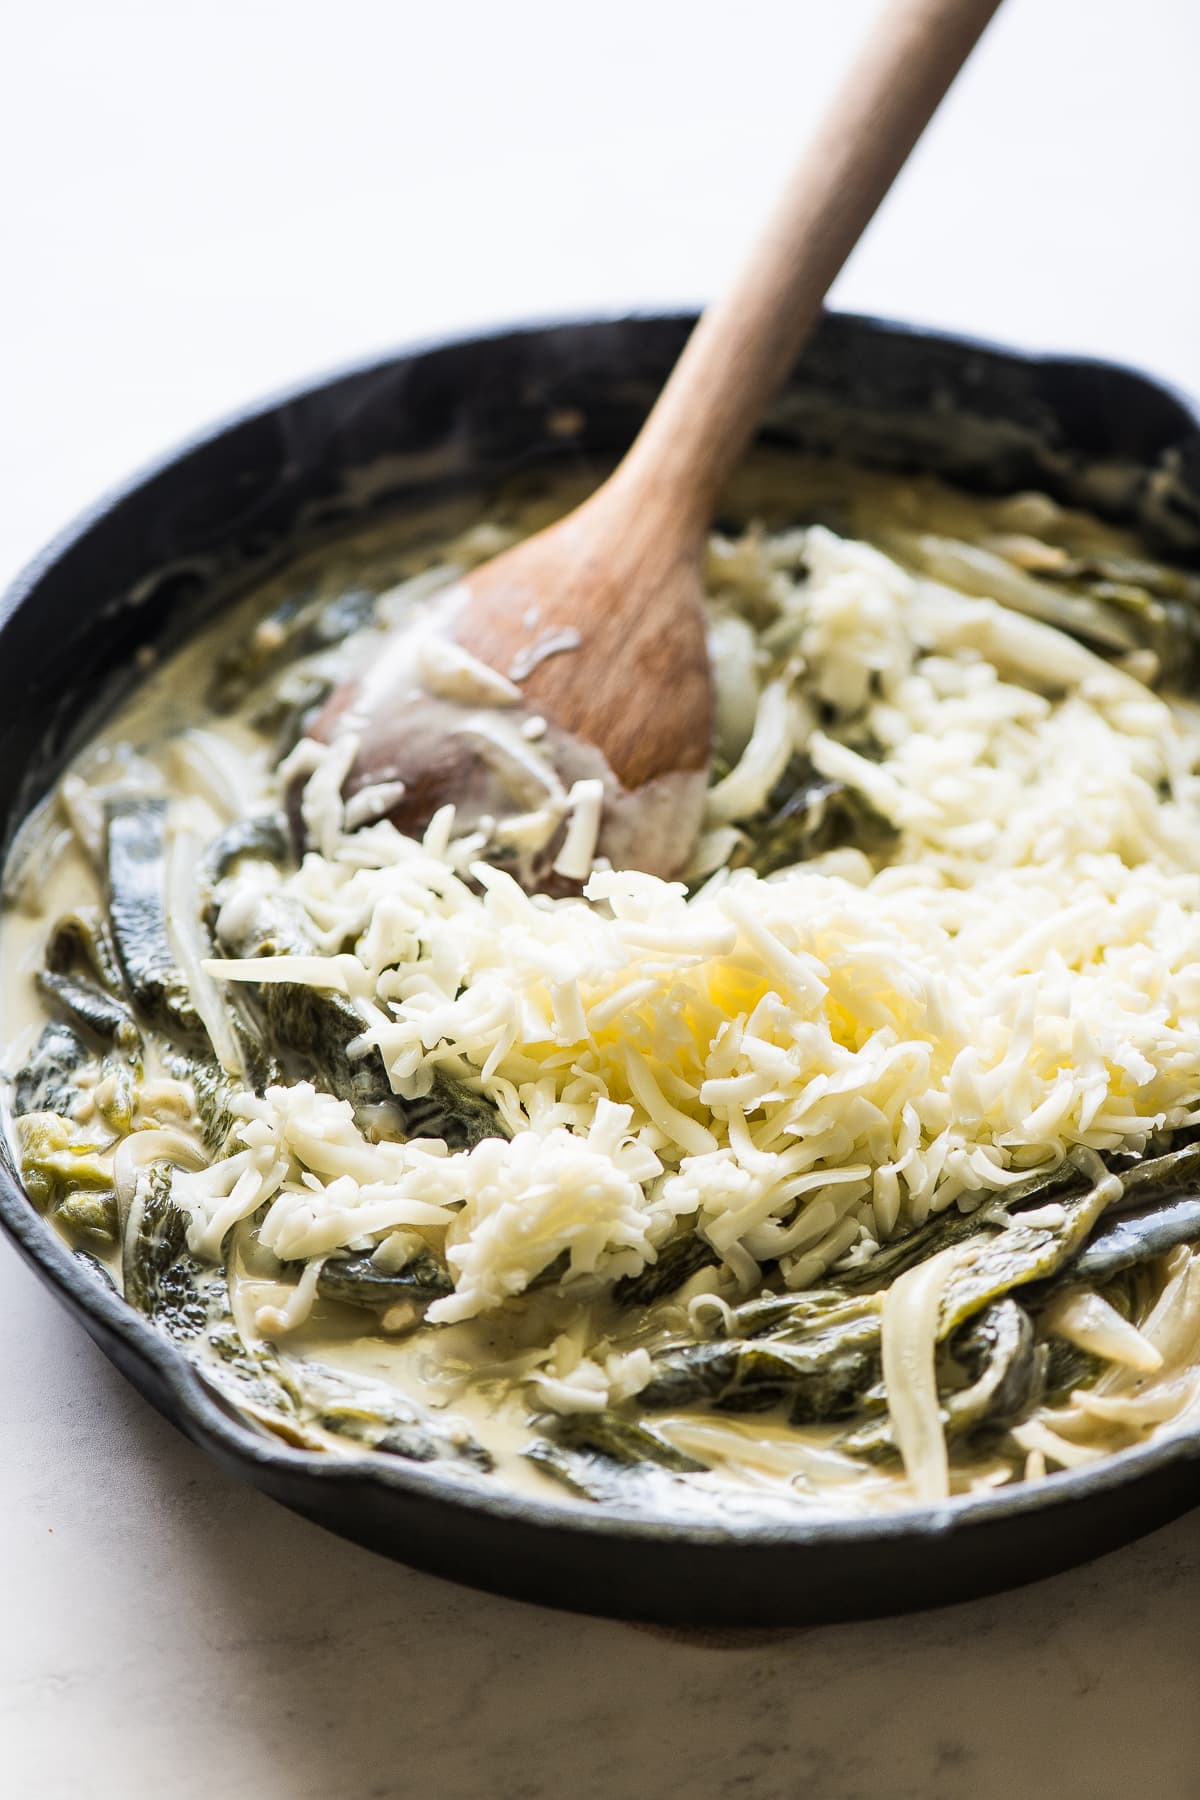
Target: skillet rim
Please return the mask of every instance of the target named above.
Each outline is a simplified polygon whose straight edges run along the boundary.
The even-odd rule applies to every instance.
[[[606,1512],[587,1502],[540,1500],[433,1466],[375,1457],[332,1458],[290,1446],[224,1408],[176,1344],[91,1274],[34,1208],[9,1165],[6,1149],[0,1161],[0,1225],[41,1280],[98,1341],[105,1354],[194,1442],[301,1512],[309,1507],[279,1489],[310,1486],[314,1517],[329,1490],[358,1488],[434,1504],[452,1532],[463,1511],[580,1543],[743,1551],[850,1552],[933,1544],[987,1535],[988,1527],[1072,1514],[1089,1501],[1130,1494],[1173,1469],[1179,1471],[1179,1492],[1145,1517],[1131,1504],[1129,1526],[1102,1534],[1109,1543],[1124,1541],[1200,1503],[1200,1423],[1153,1444],[1116,1453],[1100,1463],[981,1496],[861,1517],[798,1513],[796,1521],[731,1519],[726,1525]],[[0,640],[17,610],[33,600],[46,577],[124,502],[198,453],[298,402],[310,401],[356,377],[383,376],[432,353],[498,346],[506,340],[613,326],[688,327],[695,312],[649,308],[518,320],[426,336],[392,351],[367,355],[248,403],[199,429],[116,484],[62,529],[20,570],[0,600]],[[1033,351],[875,315],[836,313],[826,315],[841,326],[895,339],[929,342],[965,358],[974,354],[1084,379],[1123,376],[1177,412],[1200,435],[1200,406],[1172,384],[1123,362],[1065,353]],[[912,1610],[947,1597],[936,1593],[924,1602],[907,1591],[897,1603],[869,1596],[865,1605],[737,1609],[630,1604],[622,1598],[583,1609],[664,1620],[717,1618],[817,1620]],[[573,1597],[547,1591],[544,1582],[471,1577],[473,1583],[570,1608]],[[1011,1569],[970,1582],[972,1594],[1014,1585],[1048,1570],[1044,1556],[1028,1575]],[[1068,1547],[1054,1567],[1079,1560]],[[355,1536],[342,1521],[331,1528]]]

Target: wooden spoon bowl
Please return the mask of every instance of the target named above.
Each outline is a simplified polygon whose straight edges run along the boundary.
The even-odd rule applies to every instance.
[[[446,626],[459,646],[515,684],[523,717],[546,720],[556,735],[554,758],[566,787],[575,776],[597,775],[606,785],[606,844],[615,857],[667,877],[678,873],[698,832],[704,802],[712,729],[712,681],[706,639],[701,540],[684,544],[660,530],[650,509],[631,520],[619,496],[607,485],[567,517],[476,570],[445,597]],[[417,835],[440,807],[453,802],[467,817],[491,814],[511,796],[495,792],[494,770],[481,765],[489,745],[475,737],[462,707],[439,707],[414,692],[411,659],[401,638],[387,659],[334,693],[314,727],[314,736],[328,741],[344,729],[354,729],[359,749],[344,790],[348,797],[368,785],[403,783],[404,795],[388,814],[401,828]],[[552,886],[549,855],[537,866],[535,886]],[[646,693],[663,695],[662,704],[647,706]]]
[[[603,782],[603,809],[596,851],[618,864],[672,877],[685,868],[700,824],[712,735],[712,692],[706,645],[701,571],[705,537],[716,498],[819,314],[825,293],[993,12],[999,0],[893,0],[827,116],[736,284],[701,320],[635,443],[615,474],[572,515],[477,570],[445,599],[438,627],[470,656],[506,680],[498,705],[547,722],[563,781],[584,769]],[[515,799],[497,770],[495,736],[474,716],[422,697],[404,644],[333,697],[314,728],[324,741],[352,729],[357,743],[344,793],[371,787],[396,796],[389,814],[403,830],[418,835],[438,807],[454,802],[467,820],[487,824]],[[532,886],[545,877],[545,859],[522,872]]]

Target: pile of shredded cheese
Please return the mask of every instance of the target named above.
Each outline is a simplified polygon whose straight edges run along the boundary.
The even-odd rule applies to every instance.
[[[965,1196],[996,1193],[1081,1146],[1142,1148],[1152,1132],[1200,1121],[1200,732],[1131,674],[1042,623],[908,573],[882,553],[818,527],[714,547],[712,632],[722,741],[732,767],[713,788],[692,891],[633,872],[594,867],[581,900],[529,896],[440,815],[420,843],[379,822],[351,833],[338,796],[344,748],[312,749],[306,815],[317,850],[289,877],[254,864],[222,886],[223,917],[238,917],[265,895],[301,914],[317,950],[311,957],[208,963],[218,980],[297,980],[347,996],[363,1020],[356,1053],[381,1056],[397,1095],[422,1096],[439,1067],[492,1100],[510,1136],[452,1156],[440,1144],[372,1142],[347,1106],[302,1085],[242,1098],[237,1154],[175,1181],[197,1248],[215,1256],[230,1225],[269,1204],[259,1236],[281,1259],[312,1259],[414,1228],[444,1246],[456,1292],[428,1309],[432,1322],[467,1319],[497,1307],[566,1259],[563,1290],[586,1293],[644,1269],[682,1228],[701,1233],[743,1291],[771,1264],[797,1289]],[[796,752],[860,793],[898,833],[885,861],[844,848],[765,879],[727,865],[742,822],[758,811]]]

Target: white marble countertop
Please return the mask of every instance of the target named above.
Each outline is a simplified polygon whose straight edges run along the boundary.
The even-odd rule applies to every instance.
[[[920,1617],[707,1647],[473,1594],[345,1545],[227,1479],[149,1410],[0,1244],[0,1786],[22,1800],[337,1800],[681,1797],[984,1800],[1021,1793],[1091,1800],[1135,1794],[1182,1800],[1200,1791],[1200,1716],[1195,1705],[1200,1513],[1084,1570],[1021,1592]],[[8,10],[0,27],[0,158],[7,265],[0,291],[0,573],[7,574],[94,494],[196,424],[258,392],[412,335],[493,318],[685,300],[711,292],[726,275],[873,5],[775,0],[608,0],[602,9],[531,0],[441,6],[305,0],[65,0]],[[1200,237],[1195,228],[1200,10],[1188,0],[1012,0],[835,291],[840,304],[1134,361],[1200,392]]]

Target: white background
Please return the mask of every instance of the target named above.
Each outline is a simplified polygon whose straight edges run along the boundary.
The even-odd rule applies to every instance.
[[[43,1800],[172,1800],[606,1797],[923,1797],[1192,1795],[1200,1789],[1200,1721],[1194,1700],[1200,1515],[1090,1569],[1006,1598],[906,1621],[706,1649],[475,1596],[342,1545],[221,1476],[139,1402],[2,1246],[0,1262],[0,1793]],[[0,11],[0,571],[6,576],[95,492],[220,410],[321,367],[430,331],[504,317],[703,299],[726,278],[874,6],[863,0],[606,0],[442,0],[441,6],[317,0],[9,0]],[[1200,393],[1199,9],[1192,0],[1011,0],[835,290],[842,305],[1133,361]]]

